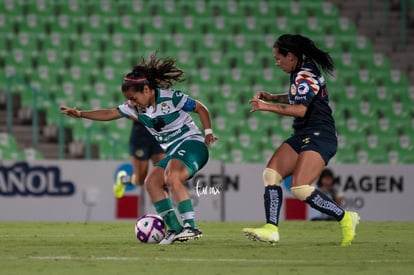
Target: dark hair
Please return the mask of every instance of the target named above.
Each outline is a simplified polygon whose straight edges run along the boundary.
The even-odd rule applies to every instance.
[[[332,170],[328,168],[325,168],[321,173],[317,181],[317,186],[320,187],[322,186],[322,179],[328,177],[332,178],[333,179],[334,179],[334,175]]]
[[[184,72],[175,65],[176,60],[172,58],[167,57],[163,58],[157,58],[157,53],[153,53],[150,57],[149,61],[146,61],[144,57],[142,57],[138,65],[134,66],[132,72],[126,74],[123,80],[122,87],[123,92],[127,91],[130,87],[134,87],[135,91],[143,91],[144,85],[148,85],[151,89],[160,88],[169,88],[173,86],[176,82],[180,82],[184,81],[183,76]]]
[[[298,59],[298,64],[296,70],[300,69],[300,67],[305,58],[308,58],[314,61],[321,70],[333,76],[334,67],[334,63],[331,57],[328,53],[323,51],[317,47],[312,40],[304,36],[297,34],[294,35],[290,34],[284,34],[279,37],[274,44],[272,48],[278,48],[280,54],[286,56],[290,52],[295,55]]]

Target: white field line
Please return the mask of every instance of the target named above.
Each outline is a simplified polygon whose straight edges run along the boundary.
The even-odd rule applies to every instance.
[[[206,262],[217,263],[221,262],[236,263],[267,263],[290,264],[303,264],[310,263],[314,264],[318,261],[298,260],[263,259],[254,259],[232,258],[182,258],[160,257],[154,257],[150,258],[142,257],[128,257],[106,256],[97,257],[93,256],[87,257],[83,257],[64,255],[62,256],[30,256],[28,259],[49,261],[50,260],[57,260],[80,261],[141,261],[152,262],[156,261],[169,262]],[[360,263],[372,264],[385,263],[409,263],[414,261],[406,260],[393,259],[387,260],[380,260],[372,259],[370,260],[360,260],[362,261],[354,260],[344,260],[330,261],[331,264]],[[323,263],[327,263],[321,260],[321,264]]]

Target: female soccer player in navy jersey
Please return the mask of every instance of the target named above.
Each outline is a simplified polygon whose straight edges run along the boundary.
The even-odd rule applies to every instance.
[[[72,117],[104,121],[113,120],[125,117],[144,124],[166,152],[166,157],[157,163],[150,171],[145,181],[145,186],[156,210],[163,218],[169,228],[168,234],[160,244],[171,244],[176,241],[185,241],[189,239],[198,238],[202,235],[196,224],[193,206],[188,191],[184,185],[184,181],[190,178],[207,163],[209,156],[207,146],[211,145],[217,138],[213,133],[210,115],[208,109],[200,102],[179,91],[170,89],[175,82],[182,81],[183,71],[176,67],[174,58],[158,58],[154,53],[148,62],[144,59],[129,73],[123,78],[122,89],[123,94],[127,101],[116,108],[103,110],[80,111],[75,108],[70,108],[66,106],[60,106],[62,113]],[[198,114],[204,130],[204,137],[194,122],[189,112],[194,112]],[[164,189],[165,183],[171,193],[183,223],[179,222],[174,211],[172,201]]]
[[[128,175],[125,171],[119,171],[117,175],[117,181],[114,187],[114,193],[117,198],[121,198],[123,196],[125,189],[125,185],[134,185],[138,186],[143,185],[145,179],[148,173],[149,165],[149,160],[151,160],[154,165],[166,156],[160,145],[146,128],[145,126],[138,122],[133,121],[129,139],[129,150],[133,171],[132,175]]]
[[[335,155],[337,148],[337,139],[334,120],[331,109],[328,104],[328,93],[324,78],[320,71],[332,74],[334,69],[334,64],[329,54],[316,47],[313,41],[306,37],[300,35],[284,34],[277,39],[273,46],[273,55],[277,66],[290,75],[290,91],[286,94],[273,94],[263,91],[258,93],[250,100],[252,112],[257,111],[265,111],[287,116],[294,116],[293,129],[293,135],[282,143],[268,162],[263,174],[263,180],[265,188],[264,199],[266,218],[266,224],[259,228],[244,228],[243,232],[250,239],[274,243],[279,241],[278,223],[282,200],[282,190],[281,183],[284,178],[292,175],[290,192],[297,198],[304,201],[317,210],[333,217],[340,222],[342,229],[342,246],[350,245],[354,238],[356,226],[359,222],[359,215],[354,212],[348,212],[343,209],[322,192],[311,185],[314,180],[318,178],[330,159]]]
[[[149,163],[151,159],[153,166],[165,157],[165,153],[159,144],[143,124],[134,121],[131,128],[129,142],[129,153],[131,158],[131,162],[133,170],[132,174],[128,175],[126,171],[122,170],[117,173],[116,182],[113,187],[115,197],[120,198],[123,196],[127,185],[142,186],[149,171]],[[143,209],[144,201],[141,196],[140,203],[140,209]]]

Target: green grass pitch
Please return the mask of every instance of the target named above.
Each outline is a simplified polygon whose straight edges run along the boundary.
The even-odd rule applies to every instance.
[[[98,223],[51,223],[1,222],[0,227],[0,274],[74,274],[78,275],[93,274],[257,274],[414,274],[414,223],[390,222],[362,222],[358,227],[356,239],[352,245],[344,248],[339,246],[341,235],[339,224],[334,222],[282,222],[280,226],[281,242],[276,245],[250,241],[245,238],[241,231],[242,227],[262,225],[257,223],[215,222],[199,222],[204,234],[203,238],[185,243],[177,243],[170,246],[163,246],[155,244],[140,244],[134,237],[134,222]]]

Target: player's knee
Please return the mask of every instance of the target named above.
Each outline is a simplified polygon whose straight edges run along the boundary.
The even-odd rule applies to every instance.
[[[277,185],[275,186],[280,186],[283,178],[282,177],[278,172],[270,168],[265,168],[263,172],[263,180],[264,186],[272,186]]]
[[[146,189],[147,190],[160,188],[158,187],[164,185],[162,173],[161,174],[157,173],[150,173],[145,177],[143,182]]]
[[[164,174],[164,178],[165,184],[166,184],[168,188],[173,189],[175,185],[181,182],[178,173],[167,169]]]
[[[302,185],[300,186],[295,186],[290,188],[291,193],[298,199],[302,201],[304,201],[312,194],[315,189],[315,187],[308,185]]]

